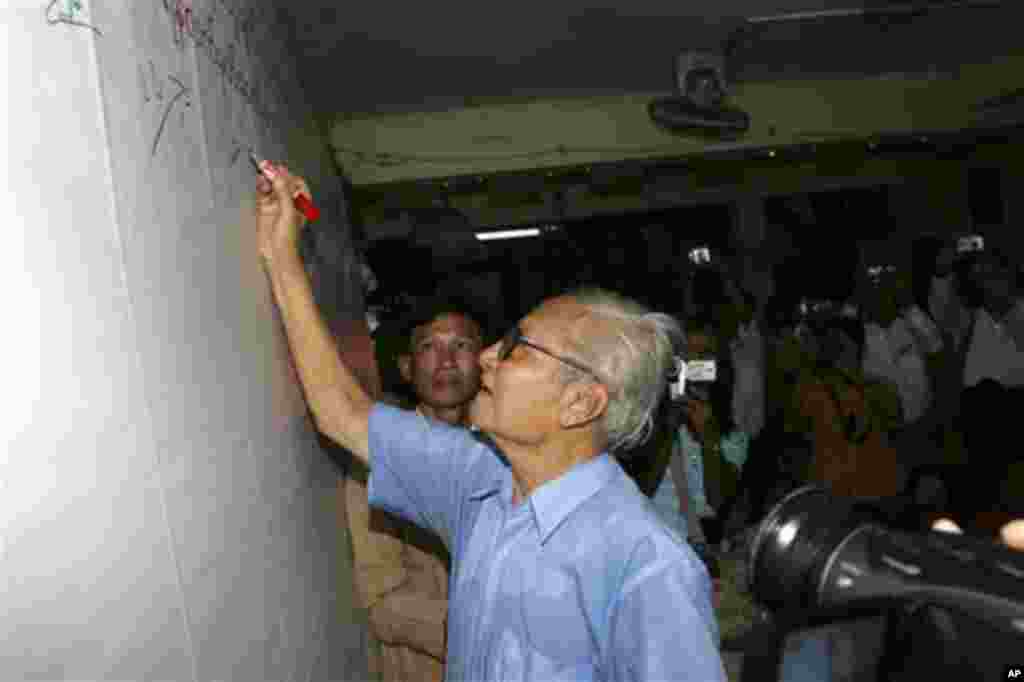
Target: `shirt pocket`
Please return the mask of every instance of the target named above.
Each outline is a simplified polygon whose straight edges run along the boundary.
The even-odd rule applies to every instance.
[[[542,668],[551,666],[551,673],[558,678],[562,677],[561,669],[591,669],[598,654],[596,638],[583,605],[582,592],[576,578],[563,569],[537,566],[529,580],[524,586],[523,605],[523,618],[529,647],[538,658]],[[577,679],[593,679],[585,675]]]
[[[597,667],[588,662],[570,663],[548,656],[534,648],[529,642],[523,643],[510,632],[505,632],[498,647],[500,652],[497,665],[489,673],[488,678],[507,681],[526,680],[536,680],[546,682],[574,682],[595,681],[603,679]]]

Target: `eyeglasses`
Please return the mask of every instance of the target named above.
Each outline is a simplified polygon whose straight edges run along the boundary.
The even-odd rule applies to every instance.
[[[505,361],[517,345],[521,344],[534,349],[573,368],[583,372],[593,377],[599,382],[604,383],[597,373],[585,366],[573,360],[556,354],[536,344],[523,335],[518,326],[514,326],[505,334],[500,343],[498,354],[498,361]]]

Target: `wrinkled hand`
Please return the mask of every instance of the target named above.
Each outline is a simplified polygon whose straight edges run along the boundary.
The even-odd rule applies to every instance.
[[[285,166],[264,163],[273,176],[273,181],[269,180],[261,174],[257,179],[257,205],[256,203],[258,245],[261,255],[265,261],[270,262],[276,253],[297,249],[301,232],[306,220],[302,213],[295,208],[293,198],[302,194],[312,199],[307,183],[303,178],[291,174]]]
[[[1024,519],[1018,519],[1005,524],[1000,533],[1002,541],[1009,547],[1016,550],[1024,551]],[[943,518],[935,521],[932,526],[933,530],[948,532],[961,533],[960,528],[950,519]]]

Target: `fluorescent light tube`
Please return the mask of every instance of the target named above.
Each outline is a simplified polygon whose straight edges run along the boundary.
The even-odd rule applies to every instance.
[[[484,232],[479,232],[475,235],[478,240],[482,241],[504,239],[527,237],[534,237],[540,235],[540,229],[536,228],[528,228],[526,229],[520,229]]]

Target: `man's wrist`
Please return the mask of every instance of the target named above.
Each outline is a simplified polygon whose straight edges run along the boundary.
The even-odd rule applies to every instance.
[[[299,253],[298,242],[293,243],[277,244],[267,249],[261,251],[261,256],[265,266],[271,270],[279,269],[284,266],[293,265],[296,261],[301,263],[301,257]]]

